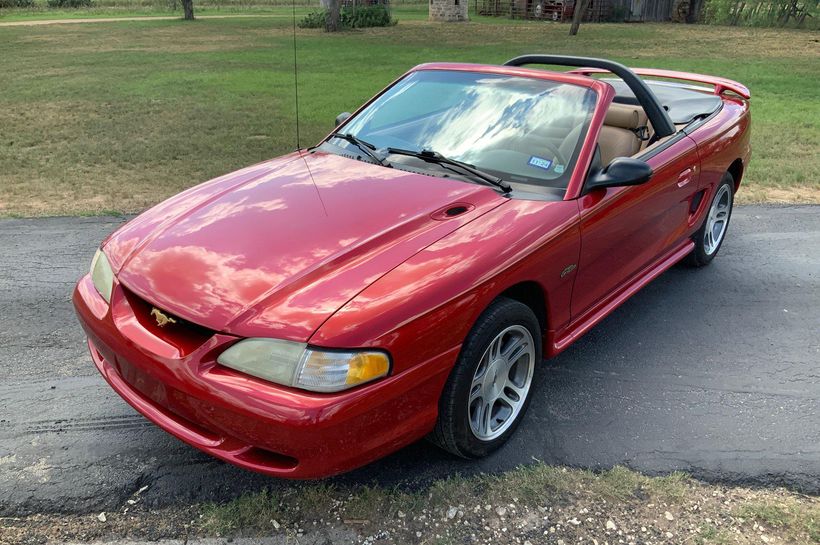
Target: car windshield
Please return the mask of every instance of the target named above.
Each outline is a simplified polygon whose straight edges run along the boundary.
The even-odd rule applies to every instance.
[[[373,145],[378,153],[391,161],[412,162],[414,167],[441,171],[442,165],[426,164],[416,159],[388,154],[388,148],[416,151],[430,151],[474,166],[506,181],[562,188],[566,187],[595,106],[595,92],[581,86],[531,78],[460,71],[423,70],[412,73],[398,82],[355,116],[340,131]],[[333,138],[332,145],[353,151],[357,147],[349,141]]]

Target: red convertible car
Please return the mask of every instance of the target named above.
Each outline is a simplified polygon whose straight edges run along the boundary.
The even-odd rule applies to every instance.
[[[660,70],[633,70],[603,59],[527,54],[501,66],[440,63],[416,66],[352,114],[340,114],[335,130],[318,145],[229,174],[183,192],[136,217],[106,239],[72,296],[95,364],[116,393],[158,426],[209,454],[242,467],[280,477],[315,478],[352,470],[426,436],[461,457],[482,457],[502,445],[518,426],[533,395],[531,384],[544,358],[559,353],[642,287],[681,259],[700,267],[714,259],[727,232],[734,196],[750,158],[749,90],[723,78]],[[568,73],[524,66],[541,64],[571,67]]]

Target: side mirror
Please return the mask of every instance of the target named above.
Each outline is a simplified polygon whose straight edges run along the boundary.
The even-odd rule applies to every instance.
[[[335,127],[337,127],[343,123],[351,116],[351,112],[343,112],[338,115],[335,119]]]
[[[650,165],[643,161],[636,159],[624,157],[619,157],[614,159],[611,163],[601,170],[590,175],[586,185],[587,190],[598,188],[616,187],[640,185],[646,182],[651,178],[653,171]]]

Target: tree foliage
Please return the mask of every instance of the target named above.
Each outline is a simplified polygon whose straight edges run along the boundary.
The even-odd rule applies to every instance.
[[[819,0],[707,0],[704,15],[707,22],[732,25],[773,26],[817,27],[818,9]]]
[[[0,0],[0,9],[5,8],[29,8],[34,6],[34,0]]]

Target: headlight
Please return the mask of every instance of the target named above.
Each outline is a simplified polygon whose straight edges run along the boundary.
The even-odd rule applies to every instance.
[[[340,351],[309,348],[306,344],[274,339],[250,338],[233,345],[220,355],[217,360],[219,364],[276,383],[318,392],[336,392],[386,376],[390,367],[389,357],[383,352],[367,350],[359,351]]]
[[[109,262],[105,254],[99,249],[98,249],[91,263],[91,273],[92,281],[95,287],[105,300],[110,303],[111,294],[113,286],[114,275]]]

